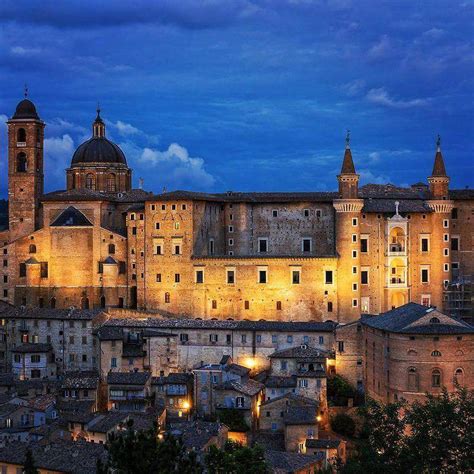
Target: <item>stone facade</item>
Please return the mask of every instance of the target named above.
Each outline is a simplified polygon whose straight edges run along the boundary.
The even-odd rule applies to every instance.
[[[418,183],[405,189],[390,185],[368,185],[360,187],[348,141],[336,192],[286,193],[234,193],[212,194],[185,192],[154,194],[130,187],[131,171],[120,148],[105,138],[105,126],[99,114],[93,125],[93,136],[76,150],[67,173],[67,190],[43,194],[43,124],[31,102],[24,99],[9,122],[9,229],[0,236],[3,243],[3,300],[20,305],[66,308],[123,307],[212,319],[331,320],[342,322],[356,321],[361,313],[380,313],[410,301],[445,308],[467,317],[473,314],[470,284],[473,272],[473,190],[450,190],[439,144],[428,185]]]

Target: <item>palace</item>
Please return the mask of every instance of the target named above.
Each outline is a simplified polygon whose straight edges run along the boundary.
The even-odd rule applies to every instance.
[[[132,187],[132,171],[122,150],[106,138],[106,128],[99,111],[92,127],[92,137],[77,148],[66,171],[66,189],[43,194],[43,146],[45,125],[32,102],[27,97],[20,102],[8,123],[8,181],[9,229],[0,233],[3,250],[2,287],[0,294],[6,302],[29,307],[92,309],[110,307],[141,309],[169,315],[216,319],[353,322],[363,313],[379,314],[413,301],[428,306],[436,306],[449,315],[473,316],[469,282],[473,272],[474,189],[450,190],[439,140],[428,184],[418,183],[404,189],[390,184],[360,186],[348,138],[336,192],[254,193],[229,192],[218,194],[178,191],[156,194]]]

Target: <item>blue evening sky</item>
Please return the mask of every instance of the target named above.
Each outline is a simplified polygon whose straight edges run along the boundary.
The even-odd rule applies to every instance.
[[[426,180],[432,169],[436,134],[441,133],[443,152],[453,187],[473,186],[473,142],[474,4],[472,0],[420,1],[352,0],[109,0],[51,1],[1,0],[0,11],[0,195],[6,196],[6,136],[4,123],[22,97],[25,82],[43,120],[47,123],[45,147],[46,191],[65,188],[65,171],[76,147],[90,136],[97,100],[107,123],[107,136],[122,147],[134,172],[134,186],[143,176],[146,189],[161,192],[163,188],[209,191],[305,191],[334,189],[343,154],[345,131],[351,129],[353,157],[362,182],[409,184]]]

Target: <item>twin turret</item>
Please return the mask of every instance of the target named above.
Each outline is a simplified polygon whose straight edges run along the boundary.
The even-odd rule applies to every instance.
[[[357,174],[355,168],[350,147],[350,132],[347,130],[346,140],[346,144],[341,172],[337,177],[339,184],[339,197],[342,199],[358,199],[358,187],[360,175]],[[434,199],[447,199],[449,192],[449,178],[446,173],[444,161],[441,150],[441,142],[439,134],[435,145],[437,146],[432,174],[428,177],[430,197]]]

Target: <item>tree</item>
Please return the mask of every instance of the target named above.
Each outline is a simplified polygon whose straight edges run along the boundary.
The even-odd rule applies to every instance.
[[[258,444],[254,447],[246,447],[234,442],[228,441],[222,449],[219,449],[215,446],[211,446],[209,452],[206,456],[205,461],[209,474],[234,474],[238,473],[253,474],[265,474],[269,472],[264,456],[264,451]]]
[[[242,411],[237,409],[224,409],[218,411],[218,418],[220,422],[224,424],[232,431],[245,432],[250,430],[250,428],[246,422],[244,417]]]
[[[426,400],[409,405],[404,403],[394,403],[382,405],[370,400],[360,411],[365,420],[355,454],[346,464],[342,470],[343,474],[367,472],[389,474],[403,472],[423,473],[428,472],[470,472],[474,470],[474,460],[471,455],[474,450],[474,392],[469,392],[465,389],[458,388],[457,393],[449,394],[445,388],[440,396],[427,395]]]
[[[106,473],[110,468],[121,474],[151,474],[182,473],[199,474],[203,471],[197,460],[197,455],[193,452],[188,453],[182,441],[167,433],[163,440],[159,440],[156,426],[149,430],[134,431],[132,419],[127,425],[127,430],[123,433],[111,436],[107,444],[108,460],[105,466],[98,463],[97,468],[98,474]]]
[[[344,436],[353,437],[355,433],[355,423],[352,417],[347,414],[340,413],[331,418],[331,427],[335,432],[340,434]]]
[[[23,474],[39,474],[34,462],[33,454],[30,448],[27,448],[25,455],[25,459],[24,463]]]

